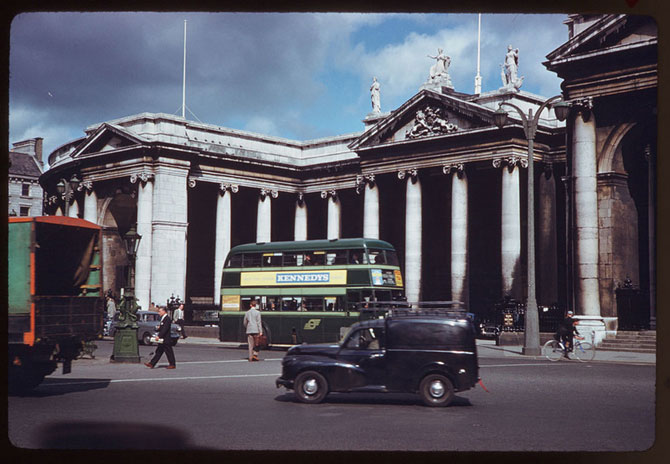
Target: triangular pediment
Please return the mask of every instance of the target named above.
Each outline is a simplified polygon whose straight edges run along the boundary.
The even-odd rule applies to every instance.
[[[101,126],[88,136],[84,143],[79,146],[72,156],[77,157],[85,156],[90,154],[114,151],[139,145],[144,142],[141,138],[125,130],[118,126],[106,123],[102,123]]]
[[[622,15],[604,15],[558,48],[547,55],[548,63],[554,63],[564,61],[573,57],[577,57],[604,50],[612,51],[636,44],[644,44],[657,41],[658,33],[656,24],[651,17]]]
[[[493,125],[493,110],[456,96],[429,90],[422,90],[394,111],[387,117],[381,120],[371,127],[348,147],[353,150],[369,148],[379,145],[391,144],[395,142],[420,141],[424,139],[456,134],[478,128]]]

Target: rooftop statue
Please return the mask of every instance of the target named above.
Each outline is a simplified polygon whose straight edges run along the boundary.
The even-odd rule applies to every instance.
[[[451,61],[450,57],[444,54],[442,48],[438,48],[438,52],[436,56],[427,55],[430,58],[436,60],[435,64],[431,66],[428,82],[430,84],[438,84],[441,86],[453,87],[448,71]]]
[[[512,45],[508,45],[508,50],[503,65],[501,65],[501,75],[503,86],[500,90],[503,91],[519,91],[523,81],[524,77],[518,77],[518,62],[519,50],[512,47]]]
[[[380,85],[375,76],[373,82],[370,88],[371,96],[372,109],[373,113],[381,113],[380,104]]]

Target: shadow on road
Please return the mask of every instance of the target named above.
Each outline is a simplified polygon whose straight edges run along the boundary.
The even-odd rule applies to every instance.
[[[35,389],[31,391],[10,394],[7,396],[30,397],[48,397],[62,395],[77,392],[82,392],[106,388],[110,383],[111,379],[97,379],[75,378],[62,379],[49,379],[48,382],[44,382]]]
[[[36,430],[38,446],[41,449],[81,449],[85,450],[98,449],[131,449],[164,450],[195,449],[188,434],[173,427],[152,423],[104,422],[95,421],[75,422],[60,421],[44,424]]]
[[[398,393],[330,393],[323,402],[323,404],[343,404],[361,404],[372,405],[376,404],[383,405],[414,406],[419,405],[424,406],[421,400],[417,395]],[[287,393],[275,397],[275,401],[302,404],[293,393]],[[469,399],[457,396],[448,407],[454,407],[473,406]]]

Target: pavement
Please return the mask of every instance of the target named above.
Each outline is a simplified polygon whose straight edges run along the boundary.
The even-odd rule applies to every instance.
[[[496,346],[495,340],[483,340],[477,339],[477,346],[479,358],[497,358],[520,359],[544,359],[544,356],[527,356],[522,354],[522,346]],[[607,362],[645,364],[656,365],[656,354],[652,353],[639,353],[623,351],[613,351],[597,350],[593,362]],[[235,348],[246,347],[246,345],[235,342],[221,342],[215,338],[199,337],[189,336],[185,339],[180,339],[179,344],[198,344],[215,345],[224,347]]]

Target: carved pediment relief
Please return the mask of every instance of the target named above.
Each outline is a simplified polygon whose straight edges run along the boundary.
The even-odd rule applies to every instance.
[[[86,141],[79,147],[74,155],[75,157],[98,152],[106,152],[143,143],[139,137],[111,125],[103,124],[100,128],[90,135]]]
[[[418,110],[415,114],[411,129],[406,131],[405,136],[408,139],[415,139],[423,137],[427,137],[446,134],[454,132],[458,130],[457,124],[450,122],[445,118],[444,113],[440,107],[428,105],[422,109]]]

